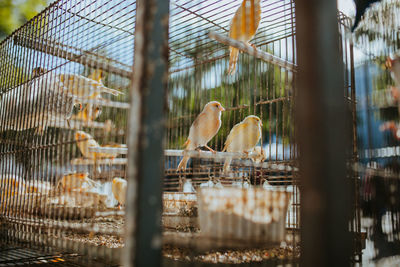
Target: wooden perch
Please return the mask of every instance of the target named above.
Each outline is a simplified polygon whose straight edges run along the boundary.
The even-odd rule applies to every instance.
[[[68,129],[80,129],[81,127],[85,127],[101,129],[108,129],[113,127],[113,125],[109,125],[106,123],[94,121],[90,121],[70,120],[68,121],[63,118],[59,117],[52,117],[45,126],[52,127]]]
[[[71,164],[74,165],[94,165],[95,163],[98,165],[126,165],[127,163],[127,158],[123,158],[107,159],[97,159],[95,162],[93,159],[77,158],[76,158],[71,160]]]
[[[98,147],[90,147],[88,148],[89,152],[103,153],[106,154],[127,154],[128,151],[127,147],[107,147],[102,146]]]
[[[86,104],[92,104],[98,106],[106,107],[110,107],[124,109],[128,109],[130,108],[130,104],[129,103],[113,101],[106,99],[95,99],[81,98],[77,98],[81,103]]]
[[[93,58],[88,56],[89,53],[94,53],[89,51],[85,51],[81,49],[69,47],[49,40],[36,38],[26,37],[28,36],[14,35],[14,43],[17,45],[28,48],[48,54],[54,56],[62,58],[97,69],[101,69],[107,72],[113,73],[129,79],[132,77],[132,73],[129,71],[110,65],[104,63]],[[115,62],[120,65],[124,65],[124,64],[115,60],[106,58],[107,60]],[[72,52],[71,50],[77,51],[79,53]]]
[[[210,38],[219,42],[223,44],[237,48],[242,51],[248,54],[260,59],[264,61],[281,67],[293,72],[297,72],[297,66],[294,64],[276,56],[267,52],[256,49],[242,42],[233,39],[227,36],[213,32],[209,32],[209,36]]]

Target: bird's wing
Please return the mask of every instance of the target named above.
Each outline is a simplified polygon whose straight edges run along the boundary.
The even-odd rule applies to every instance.
[[[98,82],[101,83],[102,74],[102,70],[101,69],[97,69],[93,71],[88,77],[88,78]]]
[[[245,4],[245,1],[243,1],[243,2],[236,11],[232,19],[230,24],[229,37],[234,38],[232,39],[237,39],[240,34],[241,30],[242,32],[242,27],[245,26],[245,23],[241,23],[243,20],[243,18],[245,22],[245,12],[243,12]]]
[[[231,130],[229,134],[225,143],[224,151],[229,147],[232,142],[236,141],[238,135],[244,131],[248,126],[249,125],[244,123],[240,123],[236,125],[231,129]]]
[[[246,2],[244,0],[235,13],[234,17],[232,19],[230,26],[229,37],[238,40],[243,38],[248,40],[240,40],[243,41],[249,41],[255,34],[258,28],[261,18],[261,8],[259,3],[257,4],[254,3],[254,0],[250,0],[250,6],[246,7]],[[245,15],[249,13],[249,18]]]
[[[206,117],[206,113],[202,112],[202,114],[201,112],[193,122],[191,127],[194,127],[195,128],[203,126],[202,124],[201,126],[202,122],[203,121],[204,121]]]

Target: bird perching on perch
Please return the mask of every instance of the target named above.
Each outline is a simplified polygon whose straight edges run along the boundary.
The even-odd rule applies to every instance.
[[[259,26],[261,18],[261,9],[260,0],[243,0],[243,1],[235,13],[234,17],[232,19],[230,24],[229,37],[236,40],[240,41],[246,44],[254,37]],[[233,75],[236,71],[236,67],[238,59],[239,51],[240,50],[236,48],[231,46],[229,47],[230,53],[228,74]]]

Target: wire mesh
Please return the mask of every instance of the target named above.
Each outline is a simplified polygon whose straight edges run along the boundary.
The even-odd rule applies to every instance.
[[[298,157],[294,130],[293,97],[295,93],[296,51],[294,4],[290,1],[260,1],[261,19],[259,29],[249,43],[254,44],[257,50],[242,43],[229,38],[231,22],[240,3],[236,1],[227,1],[222,4],[203,1],[186,3],[175,1],[171,3],[170,38],[170,75],[168,97],[168,118],[166,142],[167,146],[165,167],[166,173],[164,184],[164,217],[165,235],[167,242],[199,249],[228,247],[237,249],[270,247],[281,248],[281,258],[297,261],[299,255],[300,235],[300,175],[297,162]],[[354,75],[353,47],[346,36],[352,21],[340,12],[338,18],[341,36],[340,45],[345,72],[344,94],[351,120],[352,130],[349,164],[357,162],[356,101]],[[218,152],[196,151],[186,142],[193,136],[191,127],[204,112],[206,104],[217,100],[224,108],[221,117],[221,128],[210,141],[200,146],[207,150],[206,145]],[[262,121],[262,135],[256,149],[222,152],[233,128],[249,115],[257,115]],[[248,192],[257,192],[257,188],[264,188],[265,192],[286,193],[287,205],[282,205],[285,220],[273,219],[260,227],[254,214],[263,211],[259,206],[245,206],[249,198],[265,208],[266,219],[273,209],[268,205],[275,202],[266,195],[247,195]],[[354,260],[361,260],[362,239],[358,198],[359,177],[350,167],[348,175],[354,198],[349,230],[354,236]],[[245,51],[239,55],[235,73],[229,76],[230,62],[229,44]],[[185,156],[191,156],[186,168],[180,168]],[[275,223],[283,225],[286,233],[282,236]],[[227,158],[232,158],[228,172],[224,166]],[[247,209],[254,211],[253,218],[246,217]],[[250,7],[252,1],[242,1]],[[246,137],[236,142],[246,143]],[[263,234],[256,232],[265,226]],[[198,217],[199,221],[193,221],[192,217]],[[181,231],[189,232],[185,237]],[[173,235],[177,229],[179,234]]]
[[[295,262],[299,259],[300,197],[300,176],[297,163],[298,155],[294,130],[293,97],[295,93],[296,51],[294,1],[217,1],[170,1],[169,36],[169,75],[166,105],[165,168],[162,225],[165,257],[215,262],[216,256],[203,251],[233,249],[240,255],[238,260],[226,257],[236,263],[277,259]],[[96,257],[119,260],[124,242],[125,215],[124,208],[126,184],[128,91],[132,75],[136,10],[136,1],[78,1],[58,0],[0,44],[0,129],[1,217],[14,237],[44,244],[75,249]],[[344,96],[348,103],[353,128],[351,164],[358,158],[357,144],[353,49],[345,34],[349,27],[349,18],[339,13],[339,27],[345,72]],[[219,101],[219,110],[223,109],[220,129],[212,139],[191,149],[183,148],[193,122],[209,101]],[[249,148],[232,149],[222,152],[231,129],[249,115],[257,115],[261,133],[256,145]],[[361,257],[358,173],[349,168],[349,180],[354,190],[354,208],[349,230],[354,234],[354,256]],[[247,40],[229,38],[232,18],[239,7],[248,8],[244,15],[244,31],[249,31],[257,21],[257,11],[260,7],[260,21],[255,36]],[[230,46],[243,48],[232,70],[230,64]],[[191,157],[185,170],[177,169],[182,156]],[[192,151],[206,145],[218,152]],[[235,143],[245,143],[251,136],[245,135]],[[176,256],[176,247],[190,250]],[[243,255],[253,255],[247,261]],[[248,41],[257,48],[247,46]]]
[[[1,164],[1,216],[10,228],[16,231],[16,236],[28,238],[17,234],[26,232],[32,236],[42,235],[36,239],[43,243],[61,238],[67,241],[57,246],[70,246],[74,242],[81,243],[80,250],[87,251],[85,246],[114,248],[123,247],[123,213],[119,206],[123,205],[126,183],[126,157],[115,150],[126,147],[126,133],[128,102],[128,91],[133,61],[134,28],[136,3],[127,1],[59,1],[55,2],[0,44],[1,64],[0,84],[1,90]],[[98,255],[111,259],[114,253],[98,249]]]

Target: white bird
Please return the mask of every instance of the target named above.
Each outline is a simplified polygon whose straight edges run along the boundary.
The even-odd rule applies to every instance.
[[[119,208],[121,208],[121,206],[125,205],[126,199],[127,186],[127,182],[125,179],[119,178],[118,179],[117,177],[113,179],[112,184],[112,192],[114,196],[117,200],[119,204],[118,205]]]
[[[214,186],[214,182],[211,180],[206,181],[208,182],[204,182],[200,184],[200,188],[213,188]]]
[[[192,184],[190,179],[186,179],[186,180],[183,186],[183,192],[186,193],[194,193],[196,192]]]

